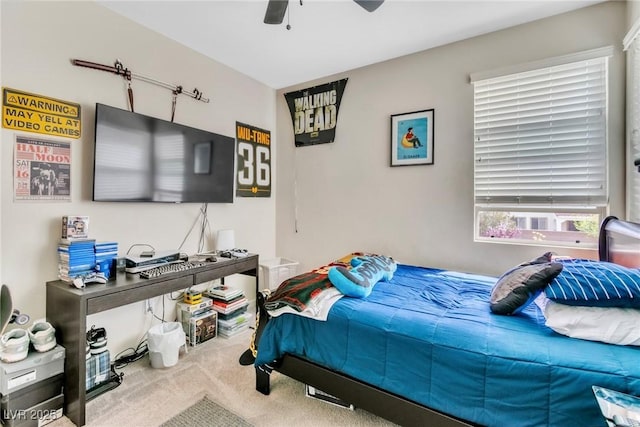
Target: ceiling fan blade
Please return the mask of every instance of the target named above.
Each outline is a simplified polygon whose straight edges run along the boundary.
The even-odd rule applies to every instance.
[[[284,17],[288,4],[288,0],[269,0],[268,3],[264,19],[264,23],[269,24],[282,24]]]
[[[369,12],[372,12],[376,10],[384,1],[385,0],[354,0],[355,2]]]

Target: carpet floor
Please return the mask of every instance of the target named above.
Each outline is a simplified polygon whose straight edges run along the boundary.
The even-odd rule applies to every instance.
[[[161,427],[252,427],[252,425],[240,417],[214,402],[207,397],[204,398],[185,410],[161,425]]]
[[[255,376],[253,366],[241,366],[237,360],[248,347],[252,331],[248,331],[231,338],[218,337],[194,347],[188,347],[188,351],[181,350],[178,364],[169,368],[157,369],[151,368],[148,356],[121,369],[124,374],[123,382],[120,386],[91,400],[87,405],[86,422],[87,427],[96,427],[161,426],[206,397],[233,414],[255,427],[273,427],[288,426],[307,427],[374,426],[387,427],[396,425],[358,408],[353,411],[305,396],[305,385],[276,372],[271,375],[271,395],[265,396],[255,390]],[[47,427],[71,427],[75,425],[65,416],[50,423]],[[200,426],[194,423],[185,425]],[[211,426],[216,424],[201,424]]]

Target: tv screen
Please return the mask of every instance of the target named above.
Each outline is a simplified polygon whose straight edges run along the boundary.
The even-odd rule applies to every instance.
[[[161,202],[178,203],[232,203],[235,174],[235,140],[229,137],[97,103],[96,107],[95,126],[93,201]]]

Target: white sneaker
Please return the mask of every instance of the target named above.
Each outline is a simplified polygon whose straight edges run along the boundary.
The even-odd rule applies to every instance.
[[[41,352],[45,352],[54,348],[56,344],[55,330],[49,322],[35,322],[28,330],[29,337],[32,344],[36,351]]]
[[[0,359],[4,362],[16,362],[24,359],[27,357],[29,348],[29,339],[26,331],[22,329],[14,329],[1,336],[0,340]]]

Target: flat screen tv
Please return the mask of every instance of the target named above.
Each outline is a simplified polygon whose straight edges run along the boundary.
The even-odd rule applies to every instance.
[[[93,201],[132,202],[205,203],[233,203],[235,172],[235,140],[229,137],[97,103],[96,103],[93,191]]]

